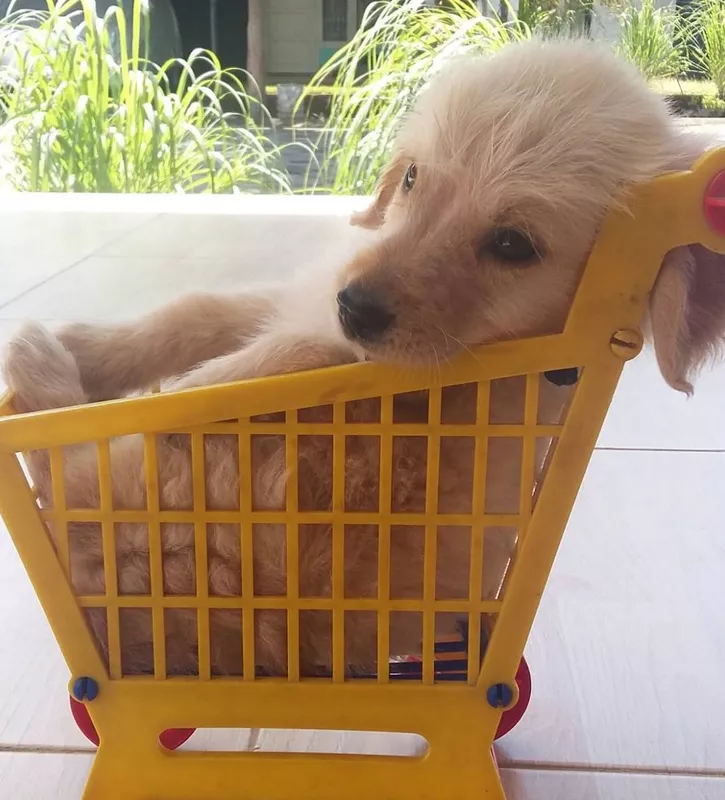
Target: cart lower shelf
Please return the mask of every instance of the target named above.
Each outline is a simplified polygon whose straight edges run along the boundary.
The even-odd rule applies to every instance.
[[[496,735],[497,740],[509,733],[522,719],[528,707],[531,698],[532,688],[532,678],[527,662],[522,658],[516,677],[516,681],[519,691],[518,701],[514,706],[503,713]],[[85,737],[95,746],[99,746],[99,737],[86,705],[70,696],[70,702],[71,712],[78,727]],[[191,728],[170,729],[161,733],[158,740],[162,746],[168,750],[175,750],[188,741],[197,729]]]

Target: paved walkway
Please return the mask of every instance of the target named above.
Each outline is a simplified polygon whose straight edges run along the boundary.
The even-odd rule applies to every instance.
[[[509,800],[725,800],[725,621],[725,536],[725,426],[723,422],[725,367],[703,377],[691,402],[665,387],[649,352],[627,366],[574,511],[527,650],[534,677],[534,695],[528,715],[497,747]],[[345,254],[350,236],[365,234],[349,227],[345,218],[356,201],[344,198],[130,197],[99,198],[83,196],[63,199],[26,196],[0,214],[3,268],[0,272],[0,345],[25,317],[58,321],[91,317],[108,321],[137,316],[189,290],[227,291]],[[67,703],[68,672],[9,538],[0,526],[0,797],[15,800],[79,800],[93,751],[72,722]],[[412,737],[337,732],[246,730],[198,732],[183,749],[382,752],[392,755],[415,755],[418,742]]]

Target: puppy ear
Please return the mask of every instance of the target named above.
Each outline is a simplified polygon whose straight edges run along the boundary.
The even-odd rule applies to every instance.
[[[369,229],[379,228],[384,223],[386,211],[395,194],[396,190],[403,178],[406,166],[402,158],[396,156],[390,162],[379,179],[374,200],[370,207],[364,211],[353,213],[350,219],[350,224]]]
[[[661,373],[669,385],[688,394],[693,392],[691,380],[701,366],[711,358],[717,355],[725,342],[725,257],[714,253],[699,245],[674,248],[666,255],[651,295],[649,305],[649,322],[656,355]]]

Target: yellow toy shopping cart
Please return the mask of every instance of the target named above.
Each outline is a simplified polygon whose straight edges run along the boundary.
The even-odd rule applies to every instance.
[[[75,713],[82,727],[99,745],[84,797],[88,800],[231,800],[235,798],[274,800],[472,800],[504,798],[492,750],[494,738],[515,723],[526,703],[531,686],[522,653],[563,532],[624,363],[639,354],[645,305],[664,255],[674,247],[698,242],[716,252],[725,253],[725,149],[705,156],[691,172],[667,176],[635,189],[627,213],[616,211],[607,220],[584,273],[563,333],[481,347],[431,376],[372,364],[359,364],[171,394],[162,394],[25,415],[14,414],[9,397],[0,420],[0,509],[71,670]],[[418,758],[246,752],[185,752],[174,750],[196,728],[317,729],[417,733],[428,742],[428,751]],[[155,466],[157,436],[172,433],[189,436],[199,454],[206,436],[231,435],[239,448],[240,506],[229,512],[205,507],[203,456],[193,458],[194,506],[185,512],[160,508]],[[300,510],[296,492],[288,490],[286,510],[274,513],[253,508],[250,481],[252,437],[270,434],[284,439],[288,485],[293,485],[301,436],[329,437],[333,453],[332,505],[323,511]],[[197,577],[207,572],[206,525],[233,524],[241,540],[241,588],[238,596],[211,596],[206,580],[197,580],[195,592],[183,596],[166,594],[160,561],[163,525],[181,520],[194,527]],[[144,437],[146,460],[146,508],[133,511],[114,509],[107,459],[109,439],[133,434]],[[418,437],[427,449],[426,503],[420,513],[397,513],[391,503],[393,453],[398,437]],[[346,438],[365,435],[377,439],[380,465],[376,509],[352,513],[344,507]],[[271,522],[286,526],[288,587],[282,596],[255,595],[252,562],[254,525]],[[93,595],[75,592],[68,560],[68,528],[75,522],[92,522],[102,530],[105,579],[103,590]],[[148,526],[151,590],[133,595],[121,593],[115,569],[115,527],[131,521]],[[307,597],[299,590],[297,554],[302,529],[309,524],[329,526],[333,555],[330,597]],[[474,464],[468,512],[451,514],[438,507],[438,462],[448,439],[469,440]],[[99,509],[68,508],[63,489],[63,448],[87,441],[98,443],[100,495]],[[377,596],[349,597],[343,584],[346,528],[359,523],[377,528]],[[392,591],[391,538],[401,526],[419,526],[426,541],[420,597],[398,598]],[[454,526],[469,540],[469,585],[462,597],[441,599],[436,592],[436,543],[440,528]],[[299,677],[299,616],[312,610],[331,615],[333,667],[327,676]],[[264,678],[255,666],[255,614],[273,609],[286,617],[289,667],[285,678]],[[165,619],[179,607],[196,612],[199,673],[178,677],[167,673]],[[153,675],[124,675],[119,619],[131,610],[147,613],[153,633]],[[377,621],[377,665],[373,674],[348,676],[345,661],[346,619],[356,613],[374,614]],[[220,611],[240,615],[240,668],[237,676],[215,676],[211,668],[212,618]],[[519,448],[516,505],[501,510],[489,503],[494,444],[504,440]],[[48,449],[54,486],[52,507],[41,507],[25,474],[20,453]],[[405,659],[390,653],[390,619],[400,613],[420,617],[422,648]],[[492,397],[502,382],[516,382],[521,402],[515,417],[501,421],[491,414]],[[395,414],[397,398],[411,392],[428,392],[428,420],[400,423]],[[472,399],[470,420],[451,424],[442,413],[446,391],[465,385]],[[482,576],[488,558],[501,558],[500,537],[509,544],[496,591],[483,591]],[[108,626],[108,659],[99,652],[87,624],[88,611],[103,612]],[[563,385],[565,400],[556,419],[542,413],[541,397],[552,383]],[[347,404],[373,398],[378,409],[367,423],[348,421]],[[437,615],[456,615],[459,635],[435,641]],[[305,411],[316,406],[330,410],[312,423]]]

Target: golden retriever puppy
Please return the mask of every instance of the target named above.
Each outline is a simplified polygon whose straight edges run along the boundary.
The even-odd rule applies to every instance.
[[[530,42],[509,46],[491,58],[463,58],[447,66],[424,91],[404,123],[372,206],[352,222],[377,230],[369,246],[339,271],[300,275],[291,283],[231,296],[197,295],[181,300],[134,323],[104,327],[72,324],[56,336],[31,325],[9,347],[4,371],[20,412],[124,396],[162,381],[176,390],[368,359],[432,365],[476,344],[561,331],[582,271],[604,216],[632,184],[692,165],[707,143],[679,130],[664,104],[629,66],[590,42]],[[676,390],[691,391],[691,376],[725,337],[725,271],[720,258],[695,245],[668,254],[651,297],[649,325],[662,375]],[[192,526],[168,524],[163,536],[165,592],[193,594],[196,580],[208,580],[211,595],[240,594],[240,532],[234,525],[210,525],[208,543],[209,575],[195,576]],[[206,497],[209,509],[239,508],[239,468],[236,436],[213,436],[205,444]],[[163,509],[192,509],[191,453],[187,436],[159,436],[160,496]],[[270,435],[254,442],[252,486],[255,509],[284,509],[286,481],[284,442]],[[142,439],[127,437],[112,441],[113,502],[116,509],[146,508]],[[348,510],[377,510],[378,450],[364,436],[347,442],[346,502]],[[256,595],[286,594],[286,538],[284,526],[266,525],[255,529],[254,590]],[[328,444],[311,438],[299,453],[299,508],[330,509],[332,454]],[[349,598],[377,595],[377,529],[361,526],[346,540],[345,589]],[[141,524],[116,527],[119,592],[148,594],[148,533]],[[394,452],[393,510],[422,511],[425,494],[425,451],[408,439]],[[472,456],[463,442],[441,450],[439,508],[453,513],[470,511]],[[520,460],[505,439],[491,440],[487,509],[518,512]],[[330,528],[320,524],[300,538],[300,590],[305,596],[330,596]],[[103,593],[103,556],[97,524],[70,529],[73,580],[79,594]],[[65,452],[65,483],[68,507],[99,507],[96,446],[79,445]],[[438,597],[467,597],[470,565],[467,539],[441,529],[438,538]],[[256,665],[267,674],[286,673],[286,623],[279,611],[256,615]],[[419,530],[391,538],[396,597],[419,596],[423,543]],[[330,669],[330,628],[324,612],[308,612],[300,622],[300,659],[303,675]],[[196,667],[195,619],[181,612],[166,622],[169,670],[192,673]],[[351,672],[376,668],[376,621],[360,615],[346,632],[346,668]],[[152,671],[151,625],[121,619],[125,671]],[[499,550],[486,560],[483,589],[490,598],[499,591],[516,533],[501,531]],[[420,652],[420,624],[397,618],[389,631],[392,656]],[[239,623],[230,621],[212,651],[214,670],[234,673],[231,653],[238,653]],[[493,385],[491,422],[503,421],[521,398],[520,384]],[[47,454],[34,452],[27,457],[43,506],[52,503]],[[450,421],[470,421],[470,391],[464,387],[445,395],[443,412]],[[557,421],[569,391],[541,381],[541,416]],[[412,394],[401,406],[401,419],[420,420],[426,398]],[[352,406],[357,419],[365,419],[371,409],[363,401]],[[103,643],[104,619],[90,619]]]

